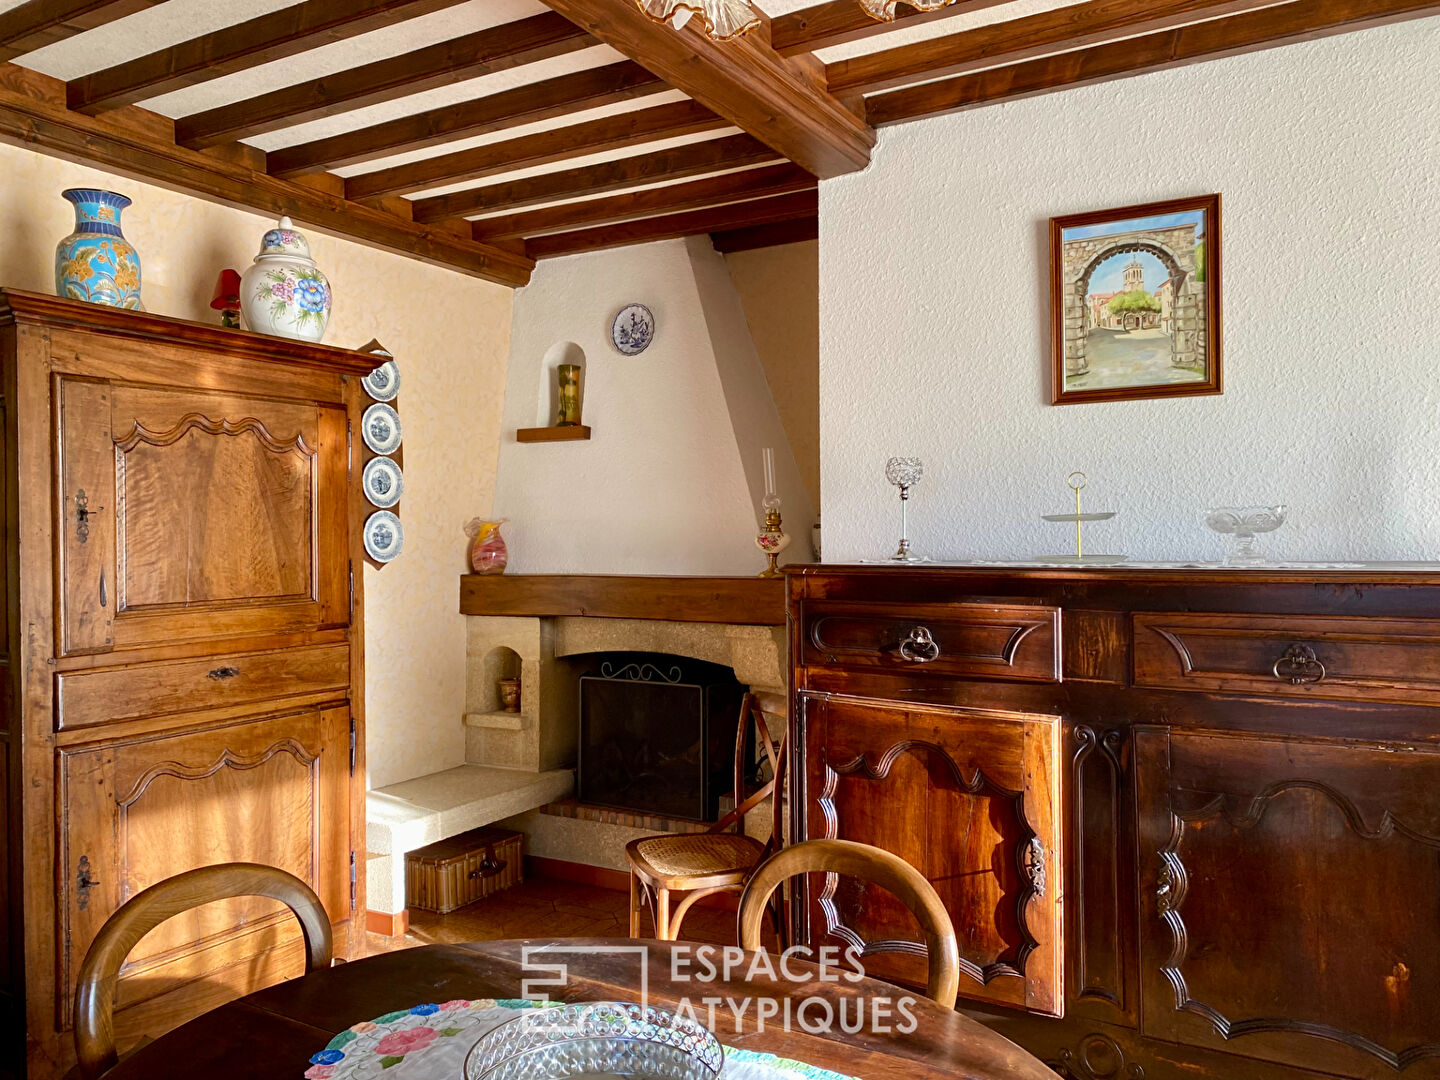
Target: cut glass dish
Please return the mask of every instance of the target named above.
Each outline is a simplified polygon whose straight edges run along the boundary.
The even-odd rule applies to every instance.
[[[586,1077],[624,1077],[639,1080],[718,1080],[724,1059],[720,1043],[703,1025],[665,1010],[621,1002],[573,1003],[527,1012],[484,1035],[470,1051],[465,1061],[464,1080],[563,1080]]]

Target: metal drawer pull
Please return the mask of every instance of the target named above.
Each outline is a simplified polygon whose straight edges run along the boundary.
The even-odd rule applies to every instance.
[[[240,669],[227,666],[213,669],[207,673],[207,678],[218,681],[232,678],[240,675]]]
[[[915,628],[899,643],[899,654],[907,661],[917,663],[928,663],[940,657],[940,648],[926,627],[920,626]]]
[[[1275,663],[1272,670],[1276,678],[1294,685],[1317,683],[1326,677],[1326,669],[1311,647],[1296,644],[1290,646],[1286,651]]]

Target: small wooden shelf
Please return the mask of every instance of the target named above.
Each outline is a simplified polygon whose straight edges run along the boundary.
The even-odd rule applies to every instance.
[[[533,443],[589,440],[591,436],[590,426],[577,425],[564,427],[517,428],[516,441],[522,443]]]

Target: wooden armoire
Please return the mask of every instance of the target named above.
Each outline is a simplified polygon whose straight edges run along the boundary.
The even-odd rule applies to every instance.
[[[377,361],[366,354],[24,293],[0,291],[0,477],[6,528],[1,585],[0,659],[5,675],[0,703],[0,995],[0,1074],[50,1080],[73,1064],[72,995],[77,972],[97,928],[128,898],[155,882],[198,865],[247,860],[282,867],[309,882],[327,906],[341,957],[363,940],[363,755],[360,504],[352,462],[364,376]],[[304,970],[298,927],[278,903],[252,899],[223,902],[177,917],[146,938],[130,956],[119,990],[118,1045],[162,1031],[237,994]]]

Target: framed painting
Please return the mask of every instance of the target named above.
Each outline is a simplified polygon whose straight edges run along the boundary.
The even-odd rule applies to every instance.
[[[1052,404],[1062,404],[1217,394],[1222,393],[1221,306],[1221,196],[1210,195],[1051,218]]]

